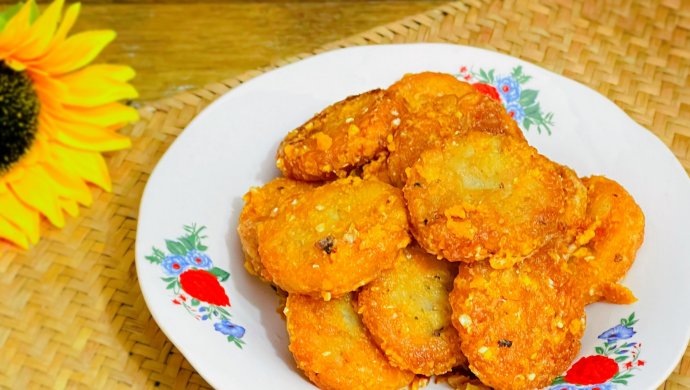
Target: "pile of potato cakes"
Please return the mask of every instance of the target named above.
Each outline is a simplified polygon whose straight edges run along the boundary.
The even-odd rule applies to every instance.
[[[599,176],[580,178],[571,168],[553,162],[531,147],[500,102],[448,74],[426,72],[405,76],[385,90],[378,89],[347,98],[324,109],[285,137],[277,151],[276,164],[284,176],[246,193],[238,231],[244,249],[246,271],[288,293],[284,308],[292,353],[298,366],[314,384],[324,389],[394,389],[423,386],[429,376],[468,372],[467,380],[447,381],[456,386],[485,386],[500,389],[531,389],[543,387],[567,369],[578,353],[585,326],[585,305],[598,301],[626,304],[636,300],[630,290],[617,283],[631,266],[644,235],[644,215],[632,197],[615,181]]]

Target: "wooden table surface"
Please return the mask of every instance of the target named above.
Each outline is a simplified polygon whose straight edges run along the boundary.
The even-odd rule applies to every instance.
[[[157,0],[133,1],[83,1],[81,15],[73,31],[92,29],[114,29],[119,36],[102,54],[97,61],[129,64],[138,72],[134,83],[139,91],[141,100],[151,100],[232,77],[255,68],[265,66],[283,57],[309,51],[329,42],[411,15],[426,11],[445,2],[438,0],[429,1],[411,0],[385,1],[191,1]]]

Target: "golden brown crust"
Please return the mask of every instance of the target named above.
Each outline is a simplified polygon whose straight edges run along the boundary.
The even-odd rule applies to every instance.
[[[271,281],[288,292],[321,296],[326,299],[352,291],[374,279],[383,271],[392,267],[398,251],[407,246],[410,240],[407,231],[408,223],[403,199],[400,190],[379,181],[364,180],[352,177],[337,180],[300,195],[278,211],[275,217],[259,225],[258,232],[260,258],[271,277]]]
[[[394,368],[371,340],[367,331],[353,307],[351,294],[326,302],[318,298],[294,294],[289,294],[286,307],[287,327],[290,339],[290,349],[295,359],[298,368],[302,370],[312,382],[322,389],[330,390],[371,389],[401,389],[411,383],[414,377],[413,373]]]
[[[364,323],[373,336],[375,341],[388,357],[392,365],[419,374],[427,376],[448,372],[457,365],[464,364],[466,360],[460,349],[460,338],[451,323],[451,309],[447,298],[457,271],[457,265],[436,258],[417,247],[408,247],[401,252],[393,269],[384,273],[378,278],[362,288],[358,296],[358,309]]]
[[[583,187],[568,170],[550,161],[524,142],[510,136],[472,132],[442,148],[425,151],[410,171],[404,194],[407,201],[413,234],[422,247],[431,253],[452,261],[472,262],[489,258],[495,268],[509,267],[532,253],[555,236],[574,230],[583,220],[585,199],[572,199],[586,196],[586,192],[577,186]]]
[[[543,388],[567,368],[578,353],[585,326],[584,303],[566,281],[573,279],[567,275],[567,265],[564,259],[554,260],[546,250],[541,250],[535,255],[507,269],[496,270],[486,262],[479,262],[468,265],[461,265],[450,296],[453,313],[453,324],[459,332],[462,342],[462,349],[470,363],[470,368],[485,384],[494,388],[511,390]]]
[[[387,184],[392,185],[390,177],[388,173],[388,152],[381,152],[371,161],[367,164],[362,167],[360,176],[365,180],[377,180]]]
[[[642,242],[644,233],[644,215],[632,197],[616,181],[596,176],[581,180],[587,189],[586,218],[576,238],[566,235],[556,237],[530,257],[508,269],[494,270],[484,262],[461,267],[450,300],[453,310],[453,322],[461,337],[463,351],[468,357],[472,371],[485,383],[496,388],[515,389],[537,388],[548,384],[568,366],[577,353],[584,328],[584,305],[600,300],[616,303],[630,303],[635,301],[632,292],[617,282],[629,269]],[[500,347],[501,340],[511,340],[510,351]],[[581,208],[582,204],[578,203],[571,208]],[[495,343],[499,344],[498,348],[490,348]],[[571,171],[565,175],[573,178]]]
[[[468,94],[476,93],[476,91],[470,84],[462,82],[453,76],[449,74],[433,72],[420,72],[422,73],[407,74],[388,88],[388,91],[403,99],[407,104],[410,110],[414,112],[421,111],[426,104],[440,96],[449,95],[454,95],[458,97],[462,97]]]
[[[387,146],[390,152],[389,165],[389,174],[394,185],[401,187],[405,184],[406,170],[416,162],[422,152],[428,149],[440,147],[456,137],[461,136],[469,131],[480,131],[495,134],[508,134],[524,141],[522,132],[500,103],[478,92],[469,84],[462,82],[447,74],[425,72],[417,74],[407,75],[390,87],[389,91],[404,99],[410,108],[402,123]]]
[[[633,303],[636,299],[631,292],[617,283],[625,275],[635,259],[637,251],[642,244],[644,237],[645,218],[643,212],[629,193],[618,182],[599,176],[593,176],[582,180],[588,191],[588,201],[585,228],[578,236],[576,244],[579,248],[573,252],[570,263],[577,276],[580,290],[585,292],[587,303],[600,300],[615,303]]]
[[[297,196],[314,188],[315,184],[300,182],[284,178],[277,178],[263,186],[251,188],[243,197],[245,204],[240,214],[237,231],[241,242],[245,260],[244,264],[247,271],[265,281],[270,280],[270,275],[268,275],[259,258],[258,247],[257,226],[276,214],[283,202],[289,202]]]
[[[385,150],[387,138],[401,122],[401,116],[405,108],[403,103],[385,91],[379,89],[349,97],[328,107],[301,126],[289,133],[281,143],[276,156],[276,164],[285,176],[300,180],[311,181],[331,180],[340,177],[346,177],[349,171],[366,163],[378,153]]]

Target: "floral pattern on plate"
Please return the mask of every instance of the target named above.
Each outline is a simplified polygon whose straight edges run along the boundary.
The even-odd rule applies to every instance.
[[[604,390],[615,389],[619,385],[627,385],[629,379],[634,376],[635,371],[640,370],[645,364],[644,360],[639,359],[642,343],[629,340],[637,334],[633,327],[638,322],[634,312],[630,316],[621,319],[619,324],[610,328],[599,335],[598,339],[603,340],[603,344],[595,347],[595,354],[583,357],[576,361],[564,375],[555,379],[549,390]]]
[[[510,75],[496,75],[494,69],[474,71],[463,65],[456,77],[473,85],[478,91],[502,103],[512,118],[527,132],[534,126],[540,135],[544,130],[549,136],[554,125],[552,112],[544,113],[538,101],[539,91],[525,88],[525,84],[531,80],[531,76],[524,74],[521,66],[515,66]]]
[[[230,277],[230,273],[214,265],[212,260],[205,252],[208,248],[202,243],[206,236],[202,235],[205,226],[198,227],[194,224],[184,226],[185,234],[174,240],[165,239],[167,253],[155,247],[152,248],[152,254],[145,257],[151,264],[158,265],[166,276],[161,277],[172,297],[171,302],[182,307],[191,315],[198,320],[212,322],[215,330],[225,336],[228,340],[241,349],[245,342],[242,339],[245,333],[245,328],[232,322],[228,309],[231,305],[230,300],[221,282],[226,281]]]

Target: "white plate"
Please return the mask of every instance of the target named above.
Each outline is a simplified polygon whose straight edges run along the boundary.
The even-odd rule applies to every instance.
[[[257,77],[222,96],[195,119],[168,150],[149,179],[141,204],[136,243],[136,264],[141,288],[148,306],[159,326],[202,376],[213,386],[220,389],[277,388],[285,389],[310,388],[309,384],[294,368],[284,323],[275,310],[276,299],[272,290],[244,272],[242,254],[236,230],[243,194],[252,186],[261,185],[279,174],[274,165],[275,148],[285,134],[325,107],[349,95],[389,85],[406,73],[429,70],[451,73],[475,83],[493,70],[493,85],[499,84],[503,101],[520,98],[523,104],[538,103],[539,109],[529,104],[528,113],[540,113],[543,120],[550,112],[553,125],[524,131],[529,142],[545,155],[576,170],[579,175],[603,174],[618,181],[634,196],[646,215],[646,236],[635,263],[624,281],[640,300],[632,305],[594,304],[587,308],[588,321],[580,356],[608,353],[612,358],[619,357],[618,376],[598,386],[559,385],[554,389],[609,388],[654,389],[666,379],[685,351],[690,332],[690,180],[670,151],[651,133],[634,122],[614,104],[589,88],[520,60],[480,49],[444,44],[417,44],[349,48],[318,55]],[[177,252],[185,255],[189,247],[165,243],[185,234],[182,226],[194,223],[205,227],[202,252],[184,259],[168,257],[164,265],[147,260],[154,246],[161,250],[160,257]],[[222,306],[228,296],[233,304],[207,319],[209,304],[192,300],[192,295]],[[602,351],[606,339],[597,337],[634,313],[634,321],[609,333],[609,351]],[[575,369],[588,373],[595,359],[584,359]],[[181,279],[188,293],[176,294]],[[518,66],[530,80],[513,73]],[[181,277],[175,273],[194,270]],[[173,260],[182,268],[174,270]]]

